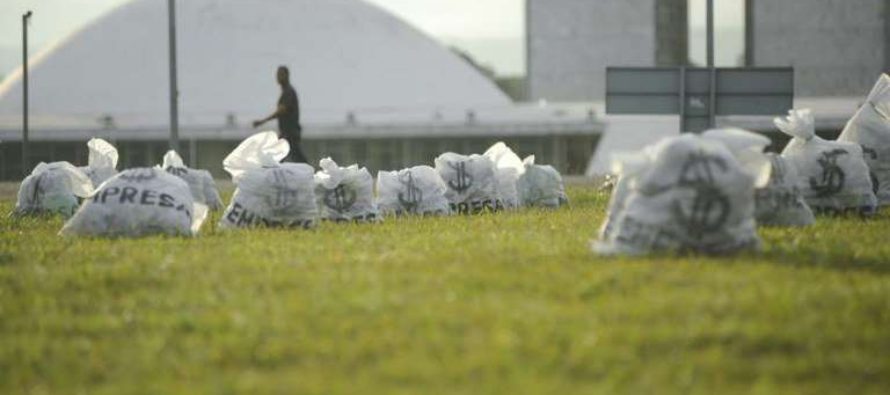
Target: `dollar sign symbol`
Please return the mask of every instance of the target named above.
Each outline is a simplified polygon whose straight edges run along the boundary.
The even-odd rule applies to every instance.
[[[725,224],[730,212],[730,204],[729,199],[714,183],[713,165],[722,172],[727,171],[727,165],[722,158],[708,155],[700,151],[691,154],[684,164],[677,183],[678,187],[691,189],[696,193],[690,208],[687,212],[679,200],[674,201],[672,208],[673,216],[686,229],[690,236],[699,239],[704,235],[718,230]]]
[[[273,169],[272,174],[273,179],[272,181],[275,194],[272,206],[277,208],[281,208],[290,205],[292,201],[297,198],[298,191],[288,187],[287,182],[289,174],[286,169]]]
[[[324,202],[327,207],[341,214],[352,206],[356,200],[356,192],[342,184],[341,184],[336,187],[325,192]]]
[[[407,180],[403,180],[401,176],[399,180],[405,189],[403,191],[399,192],[397,197],[400,203],[408,213],[415,213],[418,205],[422,201],[423,197],[422,190],[416,186],[412,172],[409,171],[405,173]]]
[[[824,152],[818,162],[822,169],[822,176],[820,181],[814,177],[810,177],[809,181],[811,189],[816,193],[816,197],[824,197],[831,196],[841,191],[845,182],[845,173],[836,163],[838,157],[842,155],[846,155],[847,151],[840,149],[835,149],[828,152]]]
[[[167,172],[173,175],[175,175],[181,177],[185,176],[188,172],[187,169],[178,167],[173,167],[171,166],[166,169]]]
[[[457,179],[448,181],[448,186],[460,194],[462,194],[472,186],[473,178],[466,172],[466,162],[462,161],[456,164],[452,163],[448,163],[448,166],[455,170]]]

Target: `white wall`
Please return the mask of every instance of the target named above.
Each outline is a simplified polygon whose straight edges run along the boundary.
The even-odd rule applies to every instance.
[[[754,59],[757,66],[795,66],[795,89],[798,96],[864,96],[888,65],[885,64],[888,37],[885,28],[886,19],[888,14],[885,7],[890,7],[890,1],[884,0],[754,0]]]
[[[529,96],[531,100],[545,99],[553,101],[580,101],[603,100],[605,91],[605,70],[607,66],[653,66],[655,59],[655,0],[527,0]]]

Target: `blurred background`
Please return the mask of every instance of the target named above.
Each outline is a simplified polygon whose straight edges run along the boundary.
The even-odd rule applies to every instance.
[[[605,173],[611,152],[633,148],[679,131],[678,116],[617,116],[605,114],[605,68],[611,66],[704,66],[706,0],[191,0],[177,2],[180,153],[191,166],[206,168],[222,178],[221,160],[240,140],[254,132],[249,122],[271,112],[279,95],[273,72],[279,64],[289,65],[301,101],[305,150],[313,162],[329,155],[342,164],[358,162],[375,171],[428,163],[441,152],[479,153],[496,140],[506,141],[522,156],[530,154],[570,175]],[[64,160],[85,164],[87,139],[94,136],[109,139],[121,151],[121,168],[157,164],[168,147],[169,125],[167,31],[167,2],[155,0],[5,0],[0,7],[0,180],[22,178],[21,14],[35,11],[29,27],[31,148],[27,162]],[[720,0],[715,2],[715,65],[721,67],[794,66],[794,104],[815,109],[821,134],[836,133],[857,108],[880,73],[890,69],[890,0]],[[772,134],[770,117],[726,117],[716,122]]]

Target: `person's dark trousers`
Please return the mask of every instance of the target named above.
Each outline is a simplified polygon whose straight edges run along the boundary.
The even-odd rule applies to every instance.
[[[296,133],[282,133],[284,137],[288,142],[290,146],[290,151],[288,155],[284,160],[295,163],[309,163],[307,158],[302,150],[300,142],[300,134],[302,134],[298,132]]]

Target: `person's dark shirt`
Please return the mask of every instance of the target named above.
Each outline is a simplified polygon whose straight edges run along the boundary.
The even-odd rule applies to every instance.
[[[278,101],[279,106],[283,105],[285,108],[285,113],[277,117],[280,134],[288,136],[298,138],[301,130],[300,124],[299,101],[295,89],[288,84],[282,90],[281,96]]]

